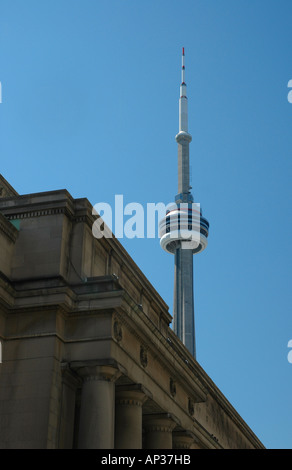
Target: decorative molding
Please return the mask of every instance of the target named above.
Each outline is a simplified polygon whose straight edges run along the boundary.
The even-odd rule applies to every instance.
[[[170,392],[173,398],[176,394],[176,383],[172,377],[170,377],[169,388],[170,388]]]
[[[194,401],[190,398],[188,398],[188,410],[190,415],[193,416],[194,414]]]
[[[148,361],[147,351],[145,347],[142,345],[140,345],[140,362],[143,367],[147,367]]]
[[[43,216],[52,215],[64,214],[68,209],[64,207],[60,208],[57,208],[45,209],[19,212],[20,213],[8,214],[6,216],[8,220],[11,220],[19,219],[32,218],[39,217]]]
[[[119,342],[122,340],[122,328],[120,322],[116,319],[115,318],[113,325],[113,334],[115,339]]]

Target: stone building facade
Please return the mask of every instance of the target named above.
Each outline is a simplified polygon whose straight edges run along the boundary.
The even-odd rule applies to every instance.
[[[263,448],[262,444],[170,328],[172,318],[165,303],[116,238],[94,238],[91,230],[96,216],[92,216],[92,207],[87,199],[75,199],[65,190],[19,195],[2,176],[0,182],[0,355],[0,448],[67,449],[81,448],[104,449],[240,449]]]

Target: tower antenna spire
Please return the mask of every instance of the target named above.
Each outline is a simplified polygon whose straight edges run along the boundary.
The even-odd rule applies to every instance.
[[[184,46],[182,49],[182,61],[181,82],[180,89],[179,110],[179,132],[188,132],[188,111],[187,92],[187,88],[185,80],[185,57]]]
[[[175,272],[173,318],[173,327],[174,331],[194,357],[196,357],[195,336],[194,305],[193,268],[193,255],[206,249],[209,230],[209,223],[202,215],[200,205],[193,202],[193,197],[190,191],[190,176],[189,145],[192,139],[188,131],[188,111],[187,88],[185,81],[185,50],[183,46],[182,51],[182,66],[179,105],[179,131],[175,138],[178,145],[178,190],[173,207],[169,210],[159,224],[161,247],[169,253],[175,254]]]

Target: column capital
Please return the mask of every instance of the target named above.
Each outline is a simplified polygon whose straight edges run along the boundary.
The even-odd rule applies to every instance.
[[[175,427],[179,425],[180,421],[173,415],[169,413],[164,413],[160,414],[147,415],[143,416],[143,426],[147,432],[167,432],[171,433]]]
[[[190,449],[193,444],[198,442],[198,441],[195,435],[190,431],[183,430],[181,431],[174,431],[173,434],[173,448],[176,449]]]
[[[102,381],[115,382],[122,374],[126,374],[126,370],[118,363],[114,360],[108,359],[110,360],[97,360],[79,361],[75,361],[70,363],[70,368],[81,377],[83,381],[98,380]]]
[[[148,398],[152,398],[151,392],[145,388],[142,384],[130,384],[126,385],[120,385],[116,387],[116,403],[120,405],[129,405],[142,406]]]

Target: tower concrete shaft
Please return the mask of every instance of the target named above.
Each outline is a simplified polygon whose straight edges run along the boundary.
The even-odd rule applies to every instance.
[[[188,104],[185,79],[185,56],[183,47],[182,58],[182,79],[180,87],[179,110],[179,131],[176,137],[178,148],[178,193],[175,198],[175,204],[167,211],[165,216],[160,222],[160,245],[167,252],[175,255],[175,270],[173,316],[173,330],[194,357],[196,357],[195,336],[193,265],[193,255],[206,249],[209,230],[209,223],[203,216],[199,205],[194,203],[190,189],[190,176],[189,145],[192,139],[188,131]]]
[[[173,316],[173,327],[174,331],[194,357],[196,353],[195,342],[194,302],[193,281],[193,250],[188,248],[184,241],[180,241],[177,245],[175,252],[175,270],[174,293]],[[193,138],[188,132],[188,112],[187,89],[185,81],[185,56],[183,47],[182,54],[182,76],[180,88],[179,109],[179,132],[176,136],[176,140],[178,144],[178,194],[176,197],[176,203],[191,203],[193,200],[190,190],[190,174],[189,151],[189,144]]]
[[[195,332],[194,309],[193,276],[193,252],[189,249],[184,249],[179,246],[175,252],[175,269],[174,292],[173,315],[173,330],[194,357],[196,357]]]

